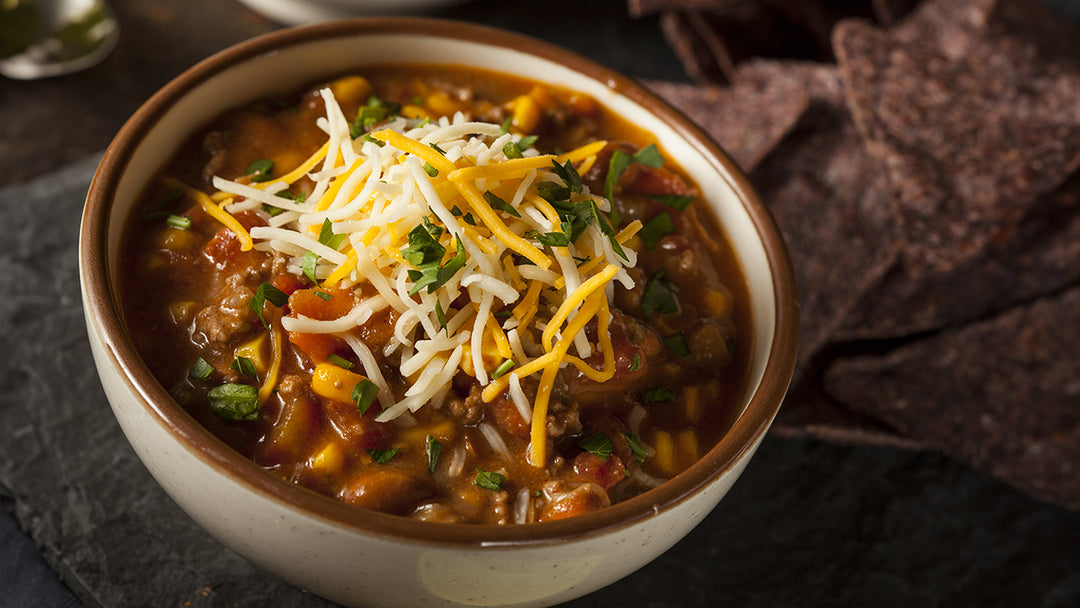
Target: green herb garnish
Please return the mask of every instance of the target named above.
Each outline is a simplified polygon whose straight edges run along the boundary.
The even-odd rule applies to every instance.
[[[314,285],[319,286],[319,281],[316,274],[318,262],[321,256],[311,251],[307,251],[302,258],[301,269],[303,273]]]
[[[272,173],[274,166],[274,162],[267,159],[259,159],[252,162],[248,167],[246,172],[252,182],[264,182],[272,179]]]
[[[629,369],[630,372],[637,371],[640,367],[641,359],[640,355],[636,354],[632,357]]]
[[[647,456],[647,451],[645,447],[634,433],[628,432],[624,432],[623,435],[635,459],[639,464],[643,464]]]
[[[347,370],[351,370],[355,365],[353,362],[346,359],[340,356],[335,353],[330,353],[327,358],[328,362],[339,367]]]
[[[258,389],[253,385],[227,383],[213,388],[208,392],[209,406],[211,411],[220,418],[226,421],[253,421],[259,418]]]
[[[371,380],[365,379],[357,383],[354,387],[351,396],[356,403],[360,414],[364,415],[369,408],[379,392],[379,388]]]
[[[484,200],[494,209],[500,210],[516,218],[520,218],[521,216],[519,212],[506,201],[488,190],[483,195]]]
[[[671,402],[676,400],[677,394],[670,389],[662,385],[658,385],[641,394],[642,402],[646,404],[654,402]]]
[[[198,357],[189,372],[190,377],[201,380],[206,380],[213,373],[214,369],[204,358]]]
[[[492,379],[496,379],[500,377],[512,369],[516,365],[512,359],[505,359],[493,372],[491,376]]]
[[[192,219],[189,217],[170,214],[166,219],[166,223],[168,226],[182,230],[189,230],[192,224]]]
[[[621,150],[615,150],[610,160],[608,173],[605,182],[605,197],[613,201],[614,188],[622,174],[634,161],[656,169],[663,165],[664,161],[654,143],[650,145],[630,155]]]
[[[432,436],[428,435],[426,439],[428,460],[428,468],[429,474],[433,474],[436,472],[441,452],[442,444]]]
[[[504,475],[498,473],[486,471],[476,466],[477,475],[475,479],[474,484],[480,487],[494,491],[498,491],[502,490],[505,479]]]
[[[613,444],[609,437],[601,432],[597,432],[583,438],[578,442],[578,446],[584,450],[596,456],[602,460],[607,461],[611,455],[613,448]]]
[[[681,357],[685,357],[689,355],[691,351],[684,333],[681,332],[669,335],[663,338],[663,341],[665,345]]]
[[[391,460],[399,451],[399,448],[392,448],[390,449],[369,449],[365,450],[368,455],[371,456],[374,461],[379,464],[385,464]]]
[[[646,318],[650,318],[655,311],[663,314],[674,314],[679,312],[679,305],[675,294],[679,291],[678,286],[664,278],[666,273],[662,270],[648,280],[641,302]]]
[[[650,198],[675,209],[684,210],[695,200],[695,196],[685,195],[666,194],[662,195],[646,195]]]
[[[640,232],[644,243],[650,250],[654,248],[662,238],[674,232],[675,228],[672,220],[670,216],[667,212],[661,212],[646,222]]]
[[[250,358],[239,356],[234,359],[230,365],[230,369],[234,370],[254,380],[258,381],[258,373],[254,364]]]
[[[275,306],[280,307],[286,305],[289,296],[269,283],[265,282],[259,285],[254,296],[248,302],[249,307],[254,310],[265,328],[269,330],[269,326],[263,315],[264,304],[268,302]]]

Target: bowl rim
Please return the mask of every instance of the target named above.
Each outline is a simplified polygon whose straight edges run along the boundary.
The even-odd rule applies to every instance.
[[[141,397],[141,405],[190,452],[222,474],[267,499],[346,530],[418,543],[472,547],[562,543],[592,537],[639,523],[680,504],[736,466],[757,445],[775,417],[787,390],[796,362],[799,317],[796,284],[787,250],[775,221],[735,162],[695,123],[633,79],[568,50],[529,36],[478,24],[423,17],[363,17],[283,29],[261,35],[225,49],[191,67],[161,88],[128,119],[106,150],[91,183],[82,220],[79,248],[80,268],[89,321],[129,389]],[[596,512],[553,522],[502,526],[424,522],[358,508],[276,478],[239,454],[195,421],[152,376],[130,342],[110,283],[108,231],[112,204],[124,167],[129,163],[141,138],[171,106],[194,88],[217,73],[281,47],[374,34],[417,35],[476,42],[526,53],[566,66],[600,82],[666,121],[675,132],[706,158],[737,196],[757,231],[771,272],[776,326],[760,384],[737,421],[723,438],[690,468],[650,491]]]

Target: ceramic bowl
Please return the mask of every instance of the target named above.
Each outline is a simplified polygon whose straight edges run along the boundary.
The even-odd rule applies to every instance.
[[[130,118],[108,149],[91,184],[81,229],[80,266],[86,321],[97,368],[111,407],[132,447],[159,484],[191,517],[233,550],[285,580],[341,604],[380,606],[546,606],[576,598],[622,578],[665,552],[713,510],[744,469],[779,409],[794,367],[798,319],[795,285],[786,251],[773,220],[735,164],[702,130],[630,79],[572,53],[529,38],[484,27],[444,21],[403,18],[370,18],[317,24],[268,34],[231,48],[196,65],[163,88]],[[754,327],[750,386],[737,421],[720,443],[681,475],[642,495],[599,511],[561,521],[515,526],[435,524],[359,509],[277,479],[238,454],[195,422],[153,377],[133,347],[118,304],[116,282],[119,232],[145,185],[195,129],[223,111],[377,62],[460,64],[520,75],[586,93],[653,134],[664,149],[696,182],[728,234],[748,279]]]
[[[466,0],[240,0],[243,4],[269,18],[282,23],[294,25],[353,17],[398,14],[405,14],[457,4]]]

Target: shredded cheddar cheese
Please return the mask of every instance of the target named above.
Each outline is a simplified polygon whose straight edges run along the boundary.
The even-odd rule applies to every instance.
[[[615,373],[610,327],[609,283],[634,284],[627,271],[637,257],[620,249],[642,226],[637,220],[616,234],[600,216],[611,204],[582,185],[571,166],[590,168],[607,142],[594,142],[560,155],[542,155],[530,147],[508,158],[506,145],[522,140],[520,134],[503,132],[499,125],[469,121],[461,114],[435,120],[393,117],[365,136],[353,138],[330,89],[321,91],[328,115],[318,123],[327,133],[327,144],[282,178],[250,185],[217,178],[212,196],[176,183],[240,239],[242,246],[284,255],[289,270],[365,296],[342,318],[324,321],[289,314],[273,325],[271,363],[259,396],[267,399],[277,381],[284,330],[338,335],[358,351],[363,374],[381,387],[379,421],[388,421],[445,398],[455,374],[466,370],[482,385],[481,398],[489,402],[505,392],[530,419],[529,461],[536,466],[545,465],[547,416],[557,373],[569,364],[594,381],[604,382]],[[412,385],[403,395],[390,392],[374,357],[355,337],[354,330],[387,306],[394,310],[393,336],[381,352],[382,358],[399,366]],[[290,209],[248,232],[231,214],[230,209],[258,209],[249,200]],[[305,176],[315,184],[303,206],[271,198]],[[539,373],[539,385],[533,404],[525,403],[520,380]],[[586,362],[594,352],[603,356],[600,370]],[[583,330],[594,322],[598,331],[593,343]]]

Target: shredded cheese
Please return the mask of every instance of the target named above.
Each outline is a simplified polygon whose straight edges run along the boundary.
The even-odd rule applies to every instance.
[[[246,251],[257,240],[259,248],[286,256],[286,268],[300,275],[307,256],[317,256],[317,274],[325,284],[357,289],[370,284],[366,296],[346,315],[326,322],[289,313],[274,324],[272,365],[259,394],[264,400],[277,382],[283,330],[337,335],[352,347],[367,375],[379,388],[380,421],[388,421],[445,398],[457,373],[472,373],[486,402],[506,393],[530,426],[529,461],[537,467],[546,464],[546,417],[556,377],[563,365],[571,365],[593,381],[604,382],[615,374],[614,353],[609,333],[611,281],[633,284],[625,269],[634,263],[613,253],[612,243],[625,244],[642,226],[636,221],[613,236],[591,220],[578,226],[570,243],[567,222],[581,221],[582,215],[565,211],[567,206],[595,205],[597,212],[609,210],[611,203],[582,187],[567,189],[566,166],[590,167],[607,142],[593,142],[560,155],[542,155],[530,148],[508,159],[505,144],[520,141],[520,135],[502,133],[499,125],[469,121],[461,114],[432,121],[394,117],[364,137],[353,140],[329,89],[321,91],[328,115],[317,123],[327,134],[327,143],[299,166],[271,183],[245,184],[215,177],[213,197],[177,183],[215,218],[235,233]],[[398,373],[412,384],[403,394],[394,395],[376,359],[354,332],[382,308],[393,308],[393,336],[380,353],[385,366],[397,361]],[[229,201],[228,209],[261,211],[266,204],[288,210],[249,232],[217,201]],[[315,184],[303,205],[274,197],[276,193],[306,176]],[[528,403],[520,381],[533,374],[541,376],[533,404]],[[568,199],[544,199],[554,186],[571,193]],[[596,343],[590,342],[583,329],[592,322],[597,327]],[[599,370],[585,360],[598,351],[604,359]]]

